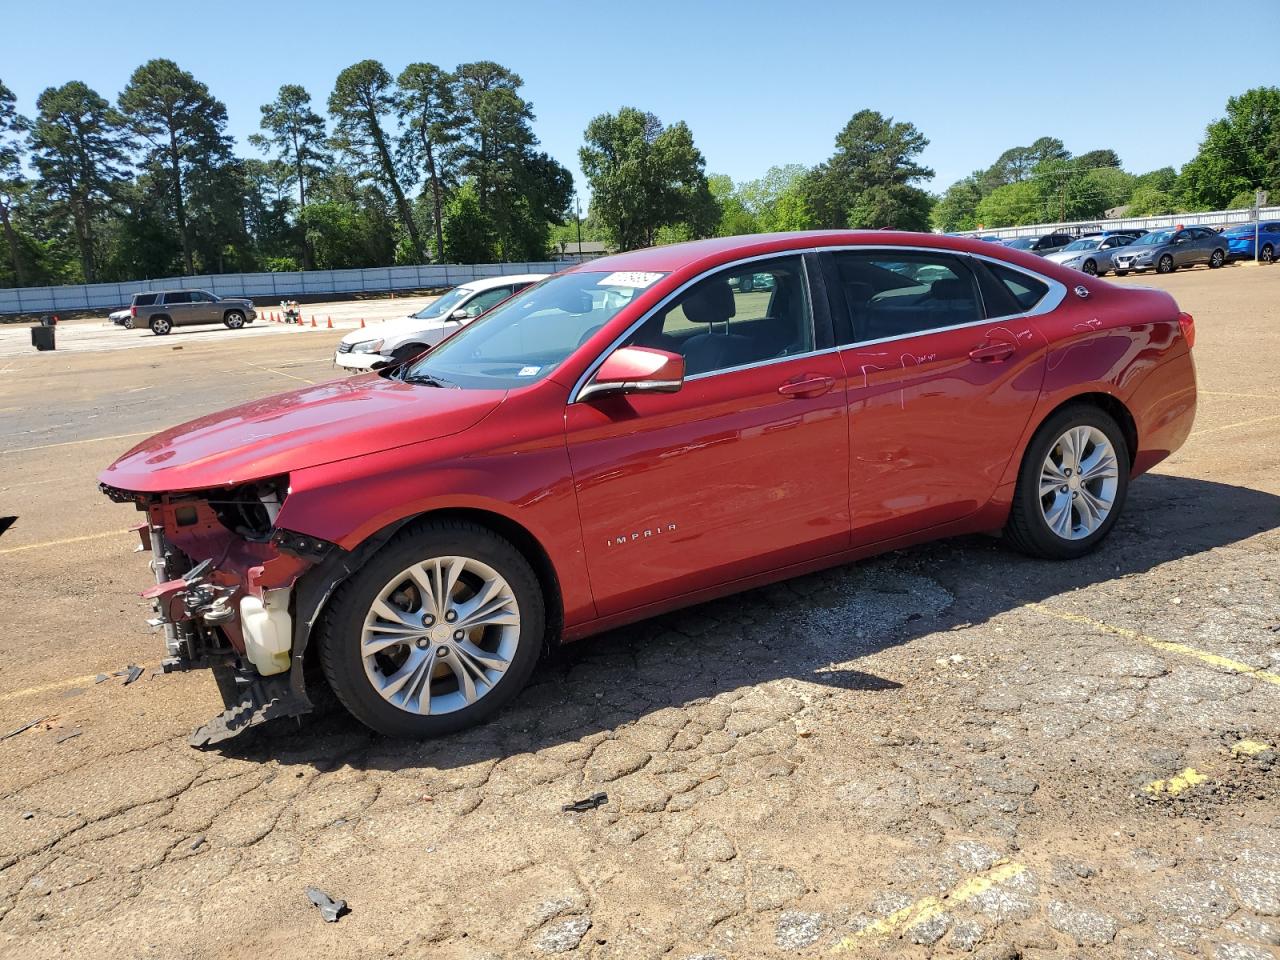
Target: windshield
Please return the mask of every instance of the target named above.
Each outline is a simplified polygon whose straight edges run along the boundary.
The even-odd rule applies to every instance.
[[[1064,248],[1064,252],[1073,251],[1095,250],[1101,241],[1096,239],[1083,239],[1075,241],[1069,244]]]
[[[1027,250],[1036,242],[1036,238],[1027,238],[1023,237],[1005,242],[1007,246],[1014,249]]]
[[[401,379],[469,388],[506,389],[529,385],[550,373],[643,290],[665,276],[661,273],[576,272],[556,275],[511,298],[442,343],[400,374]]]
[[[415,319],[430,319],[448,315],[456,307],[468,297],[472,295],[474,291],[466,287],[456,287],[443,295],[422,310],[412,315]]]
[[[1134,241],[1133,245],[1162,245],[1168,243],[1172,239],[1173,231],[1156,231],[1145,235]]]

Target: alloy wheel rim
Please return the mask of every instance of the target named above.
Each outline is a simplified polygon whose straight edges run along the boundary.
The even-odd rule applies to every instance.
[[[1087,261],[1084,265],[1083,272],[1089,275],[1097,275],[1097,268],[1093,261]]]
[[[1212,261],[1215,266],[1220,266],[1222,262],[1223,258],[1222,254],[1219,252],[1215,252],[1212,256]]]
[[[1159,263],[1159,267],[1162,272],[1168,272],[1172,267],[1172,258],[1166,255],[1167,256],[1162,257]]]
[[[1268,247],[1264,247],[1261,252],[1261,259],[1265,262],[1271,262],[1274,256],[1274,252],[1272,248]]]
[[[1119,462],[1113,445],[1103,432],[1092,426],[1076,426],[1067,430],[1050,449],[1042,465],[1039,492],[1039,500],[1043,517],[1050,530],[1061,539],[1073,541],[1084,539],[1097,531],[1111,514],[1118,486]]]
[[[169,328],[168,321],[160,320],[155,323],[156,331],[160,333],[165,333]]]
[[[381,698],[401,710],[420,715],[437,715],[456,712],[479,701],[496,687],[513,661],[520,638],[520,614],[517,600],[509,584],[496,570],[471,557],[443,556],[416,563],[393,577],[376,596],[365,618],[360,640],[360,653],[367,679]]]

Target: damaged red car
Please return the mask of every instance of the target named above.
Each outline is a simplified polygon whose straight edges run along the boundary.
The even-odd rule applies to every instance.
[[[313,661],[352,715],[385,735],[420,737],[460,729],[490,716],[519,692],[546,647],[689,604],[925,540],[980,531],[1000,531],[1019,552],[1063,560],[1082,557],[1109,535],[1123,507],[1129,483],[1184,443],[1195,415],[1194,324],[1166,293],[1090,279],[1028,254],[975,241],[909,233],[845,231],[724,238],[633,252],[583,264],[531,287],[421,356],[364,375],[281,394],[171,428],[130,450],[100,475],[104,492],[145,512],[139,532],[154,558],[156,623],[165,632],[166,670],[212,669],[228,709],[192,736],[195,744],[215,743],[260,721],[310,710],[303,665]]]

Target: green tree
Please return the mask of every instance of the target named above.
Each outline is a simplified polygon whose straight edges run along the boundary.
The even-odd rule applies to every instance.
[[[300,222],[314,251],[317,267],[321,269],[339,269],[386,265],[393,262],[395,254],[395,217],[385,197],[374,184],[358,180],[345,171],[336,168],[314,183],[307,209],[300,214]]]
[[[464,119],[459,109],[456,92],[457,78],[431,63],[414,63],[406,67],[397,78],[397,108],[407,131],[402,144],[410,164],[423,172],[426,188],[430,193],[436,259],[444,258],[444,204],[448,188],[456,179],[460,159],[458,145],[462,137]]]
[[[804,179],[809,171],[801,163],[770,167],[761,178],[737,185],[737,193],[748,211],[754,217],[759,230],[765,232],[783,232],[810,229],[813,225],[812,215],[803,196]]]
[[[378,60],[366,59],[344,69],[339,75],[328,101],[329,112],[335,120],[333,144],[351,160],[358,176],[379,183],[392,196],[398,218],[409,238],[412,250],[420,263],[425,257],[416,220],[403,187],[401,165],[397,163],[394,131],[387,131],[386,122],[394,119],[396,102],[392,77]]]
[[[1280,195],[1280,87],[1254,87],[1228,100],[1225,116],[1210,123],[1196,156],[1182,168],[1177,189],[1178,198],[1190,209],[1222,209],[1237,195],[1261,189]]]
[[[759,227],[755,217],[748,208],[739,188],[735,186],[731,178],[725,175],[712,175],[708,177],[709,189],[720,209],[719,222],[715,232],[717,236],[738,236],[759,232]]]
[[[653,245],[660,229],[684,225],[692,237],[707,236],[715,229],[719,210],[706,176],[704,157],[694,144],[691,131],[682,121],[665,128],[655,115],[630,107],[622,107],[617,114],[602,114],[589,121],[578,157],[592,189],[591,214],[611,246],[621,250]]]
[[[1001,186],[992,191],[978,203],[975,213],[976,220],[987,228],[1038,223],[1044,219],[1046,200],[1039,181],[1026,179]]]
[[[60,87],[45,89],[37,99],[38,113],[31,129],[32,156],[44,188],[60,210],[69,215],[73,227],[84,281],[97,282],[95,233],[101,214],[113,198],[119,184],[127,178],[127,159],[121,145],[123,120],[105,99],[80,81],[72,81]]]
[[[0,225],[4,232],[15,283],[19,286],[26,285],[26,271],[24,266],[23,243],[13,222],[18,201],[27,184],[22,173],[23,137],[29,124],[16,110],[16,99],[12,91],[0,80]]]
[[[571,172],[544,152],[536,150],[538,141],[532,130],[533,107],[518,93],[524,82],[517,74],[489,60],[458,65],[456,92],[458,106],[465,120],[459,145],[459,175],[473,180],[480,215],[491,231],[494,255],[503,260],[539,260],[548,253],[550,226],[565,221],[573,187]]]
[[[261,129],[266,133],[250,135],[250,142],[275,158],[288,173],[288,177],[297,190],[299,212],[305,210],[308,200],[308,185],[323,172],[326,162],[325,145],[326,137],[324,119],[311,108],[311,96],[300,84],[281,85],[276,100],[261,106]],[[302,250],[304,269],[311,269],[313,257],[309,246],[303,239]]]
[[[805,196],[819,225],[830,228],[885,227],[913,230],[927,229],[931,198],[915,183],[932,176],[932,170],[919,164],[916,159],[929,142],[911,123],[894,121],[873,110],[862,110],[855,114],[836,138],[836,150],[831,158],[814,169],[806,180]]]
[[[946,232],[972,230],[986,225],[977,217],[977,207],[985,196],[981,184],[981,173],[976,173],[957,182],[949,187],[934,205],[931,216],[931,222],[936,229]]]
[[[473,263],[486,262],[492,258],[494,246],[493,225],[486,217],[481,207],[478,188],[473,181],[463,181],[459,189],[455,191],[445,206],[444,215],[445,250],[449,261],[456,263]]]

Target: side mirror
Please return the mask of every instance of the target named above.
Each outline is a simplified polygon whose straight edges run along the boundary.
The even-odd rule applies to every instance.
[[[579,400],[603,396],[636,393],[674,393],[680,389],[683,382],[685,366],[683,357],[677,354],[647,347],[627,346],[615,350],[601,365],[592,379],[579,394]]]
[[[462,322],[471,318],[471,316],[465,308],[455,310],[449,317],[449,320],[457,322]]]

